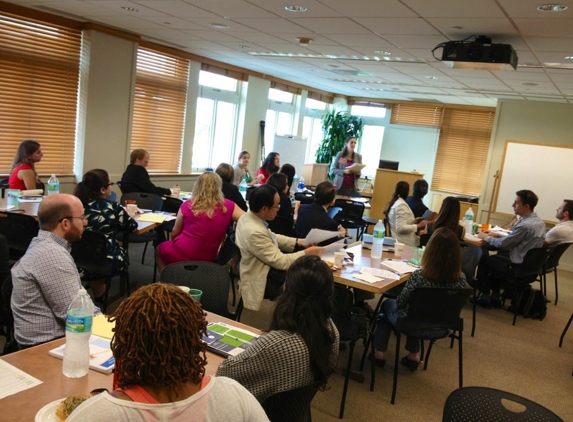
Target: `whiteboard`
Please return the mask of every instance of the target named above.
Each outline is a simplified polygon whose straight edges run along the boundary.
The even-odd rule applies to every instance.
[[[548,222],[556,222],[555,214],[558,207],[565,199],[570,199],[573,195],[571,187],[571,178],[568,170],[573,162],[573,147],[550,145],[543,145],[520,141],[506,140],[496,204],[494,212],[504,213],[513,215],[512,204],[515,198],[515,192],[522,189],[528,189],[534,192],[540,200],[534,210],[540,218]]]
[[[280,135],[276,134],[274,139],[273,148],[273,152],[279,153],[281,166],[288,163],[294,166],[297,174],[299,177],[301,176],[305,159],[307,140],[306,138],[290,135]]]

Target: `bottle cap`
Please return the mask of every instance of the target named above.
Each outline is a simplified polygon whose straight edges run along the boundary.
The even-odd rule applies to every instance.
[[[87,295],[87,291],[83,288],[81,288],[78,290],[78,294],[81,295]]]

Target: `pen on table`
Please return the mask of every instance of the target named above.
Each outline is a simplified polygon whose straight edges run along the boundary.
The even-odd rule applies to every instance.
[[[417,268],[420,268],[419,265],[416,265],[412,263],[408,262],[407,263],[406,261],[407,265]]]

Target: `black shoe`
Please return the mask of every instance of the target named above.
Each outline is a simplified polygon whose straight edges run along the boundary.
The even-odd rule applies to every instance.
[[[497,299],[491,299],[490,301],[491,307],[499,309],[502,307],[501,300]]]
[[[487,309],[492,308],[492,304],[490,300],[483,299],[482,297],[478,297],[477,299],[474,297],[472,297],[469,299],[471,303],[474,303],[482,307]]]
[[[370,361],[374,360],[375,365],[380,368],[384,368],[385,365],[387,361],[388,360],[384,359],[373,358],[372,354],[370,354],[369,353],[368,358]]]
[[[401,364],[406,367],[411,371],[413,372],[417,370],[421,362],[419,361],[414,361],[407,358],[409,357],[406,356],[401,359]]]
[[[363,310],[370,319],[374,313],[374,309],[366,302],[361,302],[363,303],[358,303],[354,305],[356,307]]]

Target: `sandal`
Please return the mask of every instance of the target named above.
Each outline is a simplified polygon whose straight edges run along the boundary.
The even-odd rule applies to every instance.
[[[417,370],[421,362],[419,361],[414,361],[407,358],[409,357],[406,356],[401,359],[401,364],[406,367],[411,371],[413,372]]]
[[[372,354],[370,354],[369,353],[368,358],[370,361],[374,361],[374,364],[380,368],[384,368],[385,365],[387,361],[386,359],[379,359],[374,357],[374,359]]]

